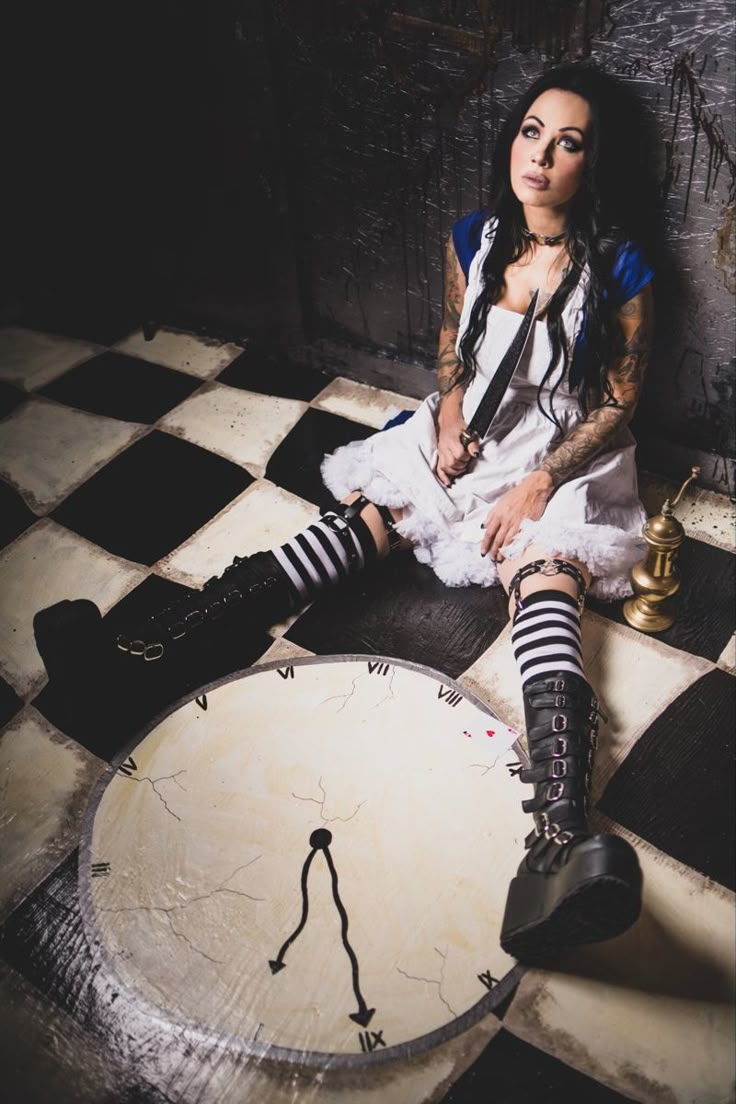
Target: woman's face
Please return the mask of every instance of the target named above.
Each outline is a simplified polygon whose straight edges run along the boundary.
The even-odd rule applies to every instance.
[[[519,201],[526,207],[565,209],[570,203],[580,186],[585,164],[586,146],[591,126],[591,110],[587,101],[577,94],[557,89],[549,89],[540,95],[531,105],[511,148],[510,175],[512,188]]]

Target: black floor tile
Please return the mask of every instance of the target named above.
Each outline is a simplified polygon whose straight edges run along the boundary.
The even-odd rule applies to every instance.
[[[113,351],[108,351],[70,370],[43,388],[41,394],[73,407],[94,413],[124,420],[151,424],[201,386],[201,381],[172,369]]]
[[[164,1104],[168,1098],[146,1082],[121,1052],[118,1036],[120,1025],[115,1022],[114,1008],[118,995],[113,980],[101,980],[98,967],[90,953],[79,903],[78,876],[78,850],[74,850],[52,873],[11,915],[0,928],[0,957],[50,1001],[69,1015],[100,1040],[122,1073],[114,1099],[106,1097],[110,1104]],[[51,1095],[42,1101],[19,1095],[10,1098],[29,1104],[51,1104]],[[162,1028],[155,1043],[163,1051],[166,1046],[166,1029]],[[63,1095],[63,1101],[75,1099],[73,1084],[64,1084],[70,1095]],[[54,1095],[53,1100],[61,1102],[62,1098]]]
[[[680,591],[672,600],[672,609],[676,619],[671,628],[653,637],[675,648],[716,661],[719,657],[734,630],[736,603],[736,555],[696,539],[687,539],[681,548],[677,562],[682,581]],[[621,624],[626,624],[623,614],[623,602],[602,603],[589,599],[587,604],[591,609]]]
[[[21,709],[23,702],[8,683],[0,676],[0,729]]]
[[[84,986],[84,969],[74,969],[75,959],[81,964],[90,959],[84,938],[78,898],[78,853],[76,849],[23,901],[0,927],[0,956],[39,991],[67,1010],[78,1006]]]
[[[324,592],[313,606],[295,622],[287,634],[289,640],[318,654],[379,654],[424,664],[455,679],[492,644],[507,622],[507,601],[500,587],[486,588],[475,587],[449,588],[436,577],[429,567],[418,564],[411,553],[396,555],[343,585]]]
[[[51,516],[57,521],[116,555],[150,565],[175,548],[196,531],[253,482],[253,477],[244,469],[203,449],[170,435],[155,431],[111,461],[61,504]]]
[[[4,381],[0,380],[0,418],[3,418],[13,411],[18,405],[27,400],[28,396],[23,391]]]
[[[133,636],[151,615],[189,593],[188,589],[153,574],[111,610],[103,620],[101,646],[93,661],[100,664],[94,672],[72,665],[72,671],[51,679],[34,701],[34,706],[61,731],[102,759],[111,760],[132,742],[150,721],[173,706],[178,700],[196,693],[202,686],[252,665],[271,646],[272,640],[264,630],[251,627],[247,623],[218,621],[205,626],[170,646],[165,659],[149,662],[128,656],[114,646],[118,631]],[[70,635],[61,642],[63,654],[76,651]],[[87,643],[94,628],[84,634]]]
[[[0,481],[0,549],[12,541],[37,520],[36,516],[28,507],[19,493],[2,481]]]
[[[478,1059],[454,1085],[443,1099],[442,1104],[632,1104],[631,1098],[622,1095],[514,1036],[502,1029],[491,1041]]]
[[[355,440],[363,440],[372,435],[375,430],[335,415],[310,408],[274,452],[266,469],[266,477],[283,488],[323,508],[335,502],[323,484],[320,472],[321,463],[325,455],[332,452],[340,446]]]
[[[311,401],[333,378],[310,366],[294,363],[283,351],[257,341],[250,341],[244,352],[222,371],[217,378],[222,383],[250,391],[282,397]]]
[[[736,888],[735,821],[736,776],[734,769],[736,734],[736,678],[716,668],[699,679],[665,709],[638,741],[608,784],[597,806],[602,812],[680,862],[690,866],[731,889]]]

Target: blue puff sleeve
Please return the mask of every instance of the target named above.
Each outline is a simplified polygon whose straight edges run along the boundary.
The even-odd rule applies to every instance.
[[[612,308],[617,309],[641,291],[652,279],[654,274],[652,268],[647,264],[641,251],[633,242],[628,241],[618,246],[608,288],[604,289],[603,298]],[[569,386],[573,391],[580,383],[586,370],[587,358],[587,345],[586,340],[587,318],[584,308],[583,320],[573,352],[569,375]]]
[[[640,249],[632,241],[627,241],[618,247],[611,275],[610,289],[606,297],[610,305],[614,308],[618,308],[640,292],[653,277],[653,270],[646,262]]]
[[[453,243],[459,263],[467,281],[472,260],[479,249],[481,244],[481,235],[483,226],[488,217],[488,213],[482,210],[477,210],[459,220],[453,225],[452,232]]]

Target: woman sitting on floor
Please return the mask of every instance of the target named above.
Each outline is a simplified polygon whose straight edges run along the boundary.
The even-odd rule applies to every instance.
[[[116,642],[135,662],[167,660],[198,625],[217,618],[233,627],[242,616],[268,626],[312,601],[318,592],[375,561],[408,548],[449,586],[502,584],[510,596],[513,647],[522,681],[530,764],[520,770],[521,781],[535,784],[534,797],[523,804],[534,820],[526,852],[509,892],[501,939],[504,950],[526,961],[538,961],[569,945],[608,938],[626,930],[639,913],[641,877],[636,854],[619,836],[589,834],[586,817],[593,754],[597,743],[598,704],[583,671],[579,624],[587,590],[605,600],[629,594],[628,571],[643,553],[640,535],[645,515],[638,498],[633,439],[627,427],[639,397],[652,335],[652,276],[617,205],[622,177],[637,167],[612,148],[619,92],[615,83],[588,65],[570,65],[548,72],[524,94],[507,121],[497,143],[488,211],[471,214],[456,224],[447,246],[444,314],[439,341],[438,388],[407,421],[328,455],[322,469],[325,483],[341,504],[282,547],[234,562],[219,578]],[[36,621],[42,655],[48,640],[43,613]],[[515,368],[505,389],[499,381]]]

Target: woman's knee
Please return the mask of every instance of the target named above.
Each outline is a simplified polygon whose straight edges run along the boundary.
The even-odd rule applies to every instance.
[[[512,618],[516,608],[516,597],[513,586],[514,576],[523,568],[538,561],[548,561],[555,559],[567,564],[574,572],[569,574],[562,569],[552,574],[539,569],[526,575],[519,583],[518,594],[522,599],[530,594],[544,590],[558,590],[578,599],[581,591],[580,578],[582,578],[586,591],[590,585],[591,575],[585,564],[571,557],[557,554],[550,555],[546,550],[531,545],[520,558],[512,561],[505,560],[498,564],[497,568],[500,581],[509,595],[509,614]]]
[[[360,516],[368,527],[374,540],[379,558],[383,558],[389,554],[392,545],[391,534],[392,528],[377,506],[368,500],[360,512]],[[403,510],[383,507],[383,511],[388,512],[394,523],[400,521]],[[343,505],[350,505],[362,496],[362,492],[355,491],[345,497],[342,501]],[[410,543],[402,537],[399,545],[394,539],[393,544],[400,548],[411,547]]]

